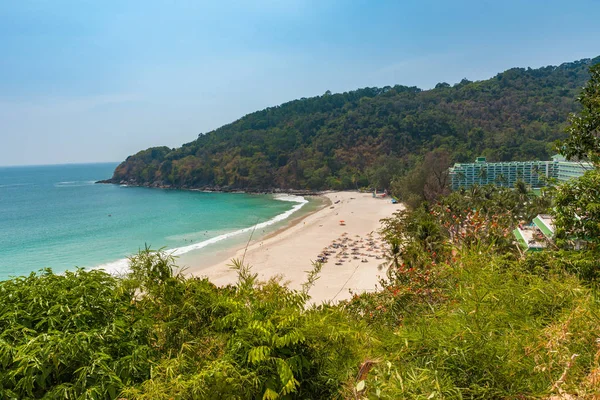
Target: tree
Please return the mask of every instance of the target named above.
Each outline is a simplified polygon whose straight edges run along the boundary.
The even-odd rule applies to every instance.
[[[441,150],[436,150],[426,154],[423,160],[419,162],[407,175],[393,182],[391,191],[410,207],[415,208],[424,201],[433,202],[438,198],[449,193],[449,175],[448,168],[451,164],[448,152]]]
[[[505,186],[508,182],[508,180],[504,174],[501,173],[497,175],[495,179],[496,183],[497,183],[501,186]]]
[[[589,244],[590,247],[597,248],[600,243],[600,168],[586,172],[581,178],[566,182],[558,187],[555,198],[555,221],[557,238],[564,244],[573,245],[573,241],[580,239]]]
[[[449,194],[449,173],[448,168],[451,164],[450,160],[450,156],[448,152],[441,150],[428,153],[425,157],[424,164],[427,176],[423,190],[424,196],[427,201],[432,202],[441,196]]]
[[[486,184],[487,182],[487,176],[488,176],[486,167],[482,167],[479,171],[478,173],[479,183],[482,184]]]
[[[570,125],[567,129],[569,136],[564,142],[558,142],[558,151],[569,160],[573,159],[582,160],[589,160],[598,166],[600,163],[600,63],[590,67],[590,79],[578,99],[583,108],[579,113],[571,115],[569,119]]]
[[[570,116],[570,126],[566,129],[570,136],[564,142],[559,144],[559,151],[568,159],[587,159],[594,163],[595,169],[587,172],[580,178],[564,183],[557,188],[555,201],[556,205],[554,212],[557,238],[564,243],[568,243],[572,245],[574,240],[586,243],[593,249],[597,249],[600,242],[600,63],[590,68],[590,79],[578,100],[583,107],[579,113]]]
[[[466,176],[464,172],[460,171],[456,174],[459,183],[462,183],[466,181]]]

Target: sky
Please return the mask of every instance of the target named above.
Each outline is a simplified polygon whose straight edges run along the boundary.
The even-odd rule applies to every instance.
[[[298,98],[369,87],[401,84],[429,89],[439,82],[455,83],[466,77],[471,80],[487,79],[511,67],[539,67],[600,56],[600,0],[493,0],[344,0],[261,0],[249,1],[65,0],[0,1],[0,165],[22,165],[120,161],[140,150],[161,145],[176,147],[246,114]]]

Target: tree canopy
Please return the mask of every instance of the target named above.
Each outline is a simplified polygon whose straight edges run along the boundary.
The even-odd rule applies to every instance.
[[[176,149],[164,147],[148,149],[131,156],[117,167],[111,182],[125,181],[131,184],[179,187],[213,187],[219,189],[345,189],[366,186],[389,188],[390,182],[412,170],[431,150],[443,150],[449,154],[448,162],[465,162],[483,154],[491,161],[501,161],[550,158],[551,147],[548,143],[565,137],[568,115],[581,109],[575,98],[589,77],[588,68],[600,58],[535,69],[512,68],[488,80],[473,82],[465,80],[452,86],[443,83],[430,90],[401,86],[363,89],[296,100],[247,115],[232,123],[208,133],[199,135],[197,139]]]
[[[574,241],[596,249],[600,243],[600,63],[590,68],[590,79],[578,99],[582,106],[580,113],[571,115],[569,119],[570,125],[567,131],[569,135],[565,141],[559,144],[558,149],[567,159],[588,160],[594,164],[595,168],[587,172],[581,177],[558,186],[556,196],[556,206],[554,210],[556,221],[558,238],[571,246]]]
[[[569,136],[563,143],[559,143],[559,150],[567,159],[588,160],[600,167],[600,64],[590,67],[590,80],[586,85],[578,99],[582,107],[579,113],[571,115],[569,119],[570,126],[567,131]]]

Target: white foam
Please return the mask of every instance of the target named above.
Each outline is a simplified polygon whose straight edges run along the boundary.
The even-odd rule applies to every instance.
[[[62,181],[64,182],[59,182],[54,184],[55,187],[75,187],[86,186],[95,184],[95,181]]]
[[[92,269],[101,269],[111,274],[116,275],[123,275],[129,272],[129,259],[126,258],[107,263],[95,267]]]
[[[293,202],[305,204],[308,202],[304,197],[295,195],[287,194],[278,194],[274,196],[274,200]]]
[[[189,252],[195,250],[201,249],[207,246],[244,233],[250,232],[254,230],[261,229],[282,221],[290,217],[294,213],[302,208],[308,201],[304,198],[300,196],[286,195],[276,195],[274,198],[275,200],[299,203],[291,209],[281,214],[280,214],[269,220],[252,226],[235,231],[223,234],[207,240],[194,244],[174,249],[172,254],[178,256]]]
[[[282,194],[280,195],[275,195],[274,200],[298,203],[291,209],[278,215],[267,221],[245,228],[217,236],[201,242],[186,246],[173,249],[166,250],[166,252],[175,256],[179,256],[194,250],[198,250],[208,246],[239,235],[249,232],[267,227],[282,221],[288,218],[309,202],[304,197],[293,195]],[[107,272],[114,274],[123,274],[127,272],[128,268],[128,259],[122,259],[101,265],[94,268],[103,269]]]

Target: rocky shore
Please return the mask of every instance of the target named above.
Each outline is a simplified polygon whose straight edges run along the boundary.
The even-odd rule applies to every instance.
[[[242,188],[227,186],[209,185],[201,186],[179,185],[172,185],[161,182],[140,183],[134,180],[123,180],[107,179],[95,182],[98,184],[115,184],[139,187],[158,188],[163,189],[192,190],[210,192],[237,193],[266,194],[276,194],[281,193],[292,194],[300,196],[310,196],[323,194],[324,192],[320,191],[316,191],[297,189],[267,188]]]

